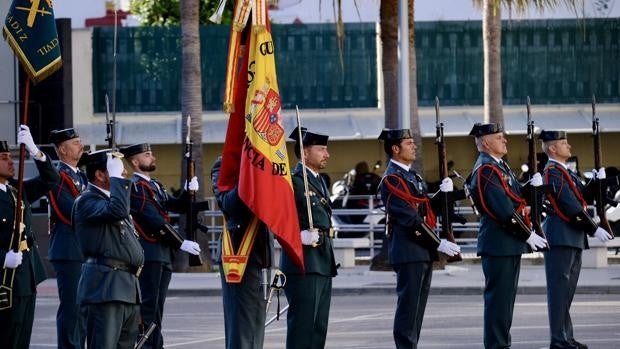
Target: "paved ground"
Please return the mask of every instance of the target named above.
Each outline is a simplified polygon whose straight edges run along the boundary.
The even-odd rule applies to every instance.
[[[359,266],[352,268],[339,268],[339,274],[333,281],[335,295],[363,294],[393,294],[396,283],[395,273],[388,271],[369,271],[367,266]],[[431,294],[457,295],[470,294],[481,294],[484,286],[484,279],[480,264],[463,262],[448,265],[444,270],[436,270],[433,275]],[[212,296],[221,294],[221,288],[219,274],[215,273],[174,273],[169,292],[170,296]],[[584,268],[581,273],[577,293],[620,294],[620,264],[612,264],[605,268]],[[546,284],[544,266],[536,262],[524,261],[521,271],[519,285],[519,292],[525,294],[546,294]],[[49,279],[40,284],[39,291],[39,297],[57,297],[56,279]]]
[[[327,343],[326,348],[351,349],[384,349],[393,348],[391,331],[396,297],[392,294],[372,294],[374,295],[338,296],[333,298]],[[482,349],[482,299],[480,295],[432,295],[427,309],[419,348],[439,348]],[[164,322],[164,334],[168,348],[187,349],[224,348],[221,298],[210,296],[185,296],[168,298]],[[620,294],[578,294],[574,301],[572,311],[575,336],[593,349],[614,349],[620,347],[620,332],[617,327],[620,322]],[[548,326],[545,295],[518,295],[512,331],[513,349],[529,349],[548,348]],[[57,300],[51,297],[43,297],[38,300],[35,327],[31,349],[55,348],[55,331],[54,322]],[[281,349],[285,348],[286,321],[282,320],[267,327],[265,349]],[[276,311],[272,306],[271,313]]]

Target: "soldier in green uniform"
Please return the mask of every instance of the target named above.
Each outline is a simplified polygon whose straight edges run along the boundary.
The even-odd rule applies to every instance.
[[[327,333],[332,287],[332,278],[337,274],[332,245],[333,231],[331,223],[331,209],[328,189],[318,172],[326,167],[329,156],[327,149],[328,136],[314,133],[302,128],[302,139],[308,184],[309,196],[313,226],[310,225],[308,208],[304,183],[302,163],[298,163],[292,172],[292,179],[296,205],[298,211],[303,249],[305,272],[301,271],[284,252],[281,256],[281,268],[287,278],[285,292],[289,305],[287,316],[287,334],[286,349],[303,348],[324,348]],[[295,150],[297,157],[301,159],[299,132],[296,128],[289,137],[296,141]]]
[[[548,193],[551,209],[543,222],[543,227],[551,249],[545,253],[545,267],[547,283],[547,295],[551,342],[550,349],[557,349],[563,348],[572,349],[583,349],[588,347],[574,339],[570,310],[571,303],[576,290],[581,268],[582,250],[588,248],[587,235],[594,236],[603,243],[613,238],[605,229],[597,225],[588,214],[586,210],[587,205],[583,196],[585,188],[580,179],[576,174],[568,169],[566,162],[571,155],[571,147],[567,140],[566,131],[546,131],[542,130],[539,137],[543,143],[542,148],[549,158],[544,171],[545,182],[551,185],[552,192]],[[604,169],[595,174],[599,177],[604,177]]]
[[[86,260],[82,267],[82,274],[78,284],[77,301],[87,310],[87,345],[89,349],[98,348],[120,348],[133,349],[138,336],[140,293],[138,277],[144,262],[144,254],[130,216],[130,201],[131,181],[124,178],[125,170],[121,159],[111,155],[111,151],[108,149],[86,154],[81,162],[85,165],[89,184],[87,188],[75,201],[73,207],[72,222]]]
[[[60,304],[56,315],[57,337],[58,349],[73,348],[84,348],[86,332],[85,323],[85,317],[76,301],[78,283],[84,258],[76,236],[71,225],[71,211],[75,198],[86,189],[88,181],[84,172],[80,171],[77,165],[83,153],[83,145],[77,132],[72,128],[60,130],[53,130],[50,134],[50,142],[54,144],[59,161],[57,166],[61,180],[48,194],[51,209],[50,224],[50,240],[48,252],[48,257],[54,268]]]
[[[248,241],[248,234],[255,234],[254,241],[248,253],[246,267],[240,280],[227,280],[224,267],[227,252],[224,251],[224,233],[219,241],[217,258],[219,263],[221,280],[224,311],[226,349],[262,349],[264,340],[266,309],[267,300],[265,296],[268,275],[266,271],[272,266],[273,252],[273,237],[264,223],[256,220],[256,224],[252,224],[255,217],[238,195],[238,185],[230,190],[218,191],[218,182],[222,161],[220,156],[213,164],[211,172],[212,185],[215,197],[226,221],[230,246],[237,252],[242,251],[241,245]]]
[[[22,222],[25,226],[19,246],[19,252],[10,248],[14,229],[14,217],[17,192],[13,178],[15,174],[14,164],[6,141],[0,141],[0,253],[1,277],[14,275],[11,296],[3,289],[0,296],[0,347],[20,349],[29,347],[34,317],[36,297],[36,286],[47,277],[35,241],[31,225],[32,219],[30,203],[44,195],[49,190],[59,181],[59,176],[48,157],[37,148],[27,126],[22,125],[18,135],[18,142],[26,145],[26,149],[34,159],[40,176],[23,182],[23,214]]]
[[[435,221],[427,191],[427,186],[421,176],[410,168],[416,156],[416,146],[409,129],[384,129],[378,138],[384,142],[384,149],[390,160],[379,186],[381,197],[386,207],[389,241],[388,252],[389,262],[397,274],[397,287],[398,300],[395,313],[393,331],[395,347],[399,349],[408,349],[417,348],[432,277],[432,262],[438,259],[437,250],[452,257],[460,252],[459,246],[444,239],[439,239],[433,230]],[[453,183],[449,177],[441,182],[440,190],[444,192],[453,191]]]
[[[502,157],[507,154],[507,141],[500,125],[493,123],[489,124],[475,124],[469,134],[475,137],[475,143],[480,154],[474,166],[469,182],[474,201],[481,214],[477,246],[477,253],[481,257],[482,267],[485,278],[484,301],[484,346],[488,349],[507,348],[511,346],[510,330],[520,271],[521,255],[529,252],[528,245],[533,251],[546,247],[546,240],[533,233],[526,208],[526,202],[521,193],[521,185]],[[542,176],[537,172],[531,179],[532,186],[542,186]]]

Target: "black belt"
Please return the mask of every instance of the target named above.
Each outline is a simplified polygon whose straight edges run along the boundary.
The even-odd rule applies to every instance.
[[[330,229],[318,229],[318,233],[321,235],[331,238],[334,238],[334,229],[332,228],[328,228]]]
[[[110,258],[98,257],[90,257],[86,259],[86,263],[106,266],[114,270],[118,270],[127,272],[138,277],[139,277],[142,270],[143,266],[135,266],[130,264],[123,261],[118,260]]]

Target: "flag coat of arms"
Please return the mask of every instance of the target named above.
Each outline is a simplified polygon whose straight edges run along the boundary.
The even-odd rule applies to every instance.
[[[14,0],[7,14],[3,28],[3,36],[13,50],[27,74],[34,83],[38,83],[60,68],[62,64],[60,46],[54,17],[52,0]]]
[[[264,1],[258,0],[239,0],[236,5],[230,40],[224,109],[231,112],[223,153],[222,164],[218,185],[220,191],[230,190],[238,182],[239,196],[255,215],[268,226],[280,243],[285,253],[303,270],[303,256],[297,210],[295,202],[286,145],[286,138],[281,115],[281,104],[276,74],[275,57],[275,49]],[[252,27],[244,28],[249,16],[252,12]]]

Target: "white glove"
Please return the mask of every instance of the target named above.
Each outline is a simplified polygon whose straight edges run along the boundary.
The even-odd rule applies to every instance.
[[[612,239],[613,237],[604,229],[598,226],[594,234],[594,235],[599,241],[603,242],[603,243]]]
[[[187,180],[185,183],[185,190],[194,191],[198,191],[199,189],[199,185],[198,180],[196,176],[192,177],[189,183],[189,187],[187,184]]]
[[[193,241],[188,240],[184,240],[180,247],[181,250],[193,255],[199,255],[201,251],[199,244]]]
[[[35,144],[31,134],[28,126],[24,125],[20,125],[20,130],[17,136],[17,140],[19,144],[24,144],[30,155],[34,157],[39,154],[39,150]]]
[[[10,250],[5,254],[4,268],[8,268],[13,269],[17,268],[18,266],[22,264],[23,255],[21,251],[16,253],[12,250]]]
[[[547,247],[547,240],[539,236],[534,232],[531,232],[530,236],[527,240],[526,242],[532,249],[532,250],[536,251],[543,248]]]
[[[302,230],[300,233],[301,233],[301,240],[303,245],[311,245],[318,242],[319,240],[319,235],[317,231]]]
[[[454,189],[453,182],[451,178],[447,177],[442,180],[440,185],[439,188],[441,192],[452,192]]]
[[[107,162],[106,166],[108,173],[109,177],[123,178],[124,167],[121,159],[113,156],[110,152],[108,155],[107,153]]]
[[[441,239],[440,245],[437,249],[438,251],[443,253],[451,257],[456,255],[460,253],[461,249],[459,248],[461,247],[456,244],[446,240],[447,239]]]
[[[596,172],[596,178],[599,179],[604,179],[606,178],[606,174],[605,169],[606,168],[602,167],[597,171]]]
[[[536,187],[538,187],[543,185],[543,180],[541,174],[538,172],[536,172],[532,177],[530,181],[531,186]]]

